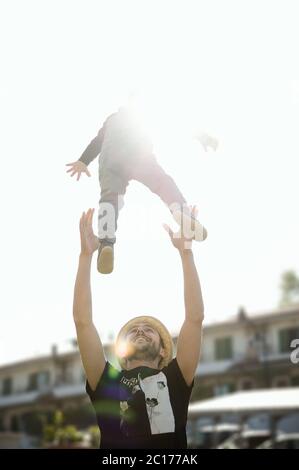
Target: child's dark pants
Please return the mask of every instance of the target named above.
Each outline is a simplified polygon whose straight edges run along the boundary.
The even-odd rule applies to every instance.
[[[99,176],[101,188],[101,197],[99,203],[99,213],[98,217],[99,229],[99,238],[107,243],[115,243],[115,234],[117,227],[117,222],[119,211],[123,205],[122,199],[126,191],[127,186],[130,180],[135,180],[145,185],[154,193],[158,195],[167,206],[174,204],[184,205],[186,201],[174,181],[163,169],[158,163],[154,155],[145,156],[126,160],[122,159],[118,162],[114,159],[110,161],[106,158],[106,164],[100,164]]]

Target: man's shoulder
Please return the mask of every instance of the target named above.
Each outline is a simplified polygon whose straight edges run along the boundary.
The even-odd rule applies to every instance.
[[[181,376],[181,371],[178,364],[176,357],[175,357],[160,371],[165,372],[166,376],[167,374],[173,376]]]
[[[167,369],[175,367],[177,365],[177,361],[176,357],[175,357],[171,359],[170,362],[162,369]]]

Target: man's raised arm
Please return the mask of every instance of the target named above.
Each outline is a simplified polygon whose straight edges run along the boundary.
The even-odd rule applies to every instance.
[[[179,238],[166,226],[165,226],[170,236],[172,243],[179,252],[183,269],[184,285],[185,319],[178,338],[176,359],[187,384],[190,386],[194,378],[199,361],[201,348],[202,334],[202,324],[204,317],[204,307],[200,283],[192,251],[190,246],[191,242],[187,240],[183,236]],[[194,207],[193,211],[194,215],[196,210]],[[189,244],[189,248],[186,248],[186,244]]]
[[[79,262],[74,292],[73,312],[73,316],[76,328],[79,348],[83,365],[89,384],[94,391],[104,370],[106,361],[101,341],[92,319],[92,301],[90,281],[90,274],[92,257],[93,253],[97,250],[99,242],[98,238],[94,234],[92,228],[92,219],[94,210],[89,209],[86,214],[83,212],[80,222],[81,252],[80,251]]]

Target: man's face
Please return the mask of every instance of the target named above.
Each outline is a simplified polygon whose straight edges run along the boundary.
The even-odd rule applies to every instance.
[[[161,340],[159,333],[147,323],[138,323],[128,331],[126,337],[127,349],[129,353],[127,357],[129,359],[139,359],[152,360],[156,359],[159,355],[162,347]]]

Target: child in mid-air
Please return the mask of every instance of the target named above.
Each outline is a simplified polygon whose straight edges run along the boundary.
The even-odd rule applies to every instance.
[[[82,172],[90,176],[87,166],[100,154],[99,165],[99,179],[101,190],[101,196],[99,202],[98,224],[99,232],[99,244],[97,264],[97,268],[100,273],[107,274],[112,272],[114,261],[113,247],[116,240],[115,236],[119,211],[123,204],[123,197],[130,180],[136,180],[142,183],[159,196],[169,208],[178,224],[192,227],[192,238],[202,242],[207,236],[207,231],[194,216],[187,205],[185,199],[172,178],[168,175],[158,163],[153,153],[153,145],[142,124],[137,103],[132,98],[127,105],[122,107],[116,112],[107,118],[96,136],[87,147],[77,162],[67,164],[70,168],[71,176],[77,175],[79,181]],[[205,149],[210,146],[216,149],[218,141],[204,134],[197,135]]]

